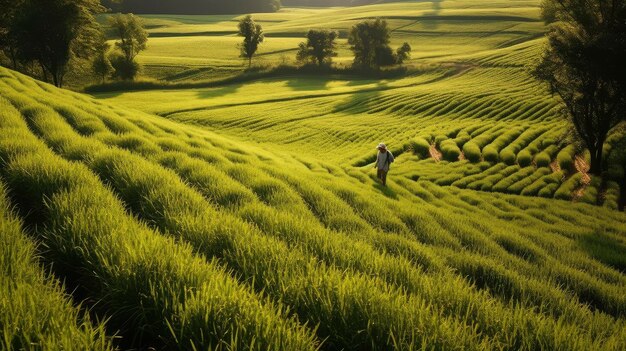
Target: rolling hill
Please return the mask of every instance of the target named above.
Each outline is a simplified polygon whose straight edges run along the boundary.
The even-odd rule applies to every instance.
[[[257,16],[269,33],[260,63],[277,63],[323,15],[332,29],[345,30],[362,18],[387,17],[394,28],[394,44],[410,39],[415,51],[405,76],[379,80],[355,76],[283,75],[215,87],[98,93],[94,96],[63,90],[0,67],[0,263],[0,349],[36,349],[299,350],[622,350],[626,348],[626,215],[619,211],[622,135],[616,132],[606,145],[608,178],[587,177],[585,155],[560,138],[565,127],[558,113],[558,102],[530,77],[529,70],[541,50],[543,25],[538,19],[537,1],[465,1],[403,2],[350,8],[291,9]],[[140,56],[149,77],[199,82],[209,75],[229,74],[240,69],[231,28],[237,16],[162,16],[145,16],[152,35],[148,50]],[[377,183],[372,164],[377,142],[386,141],[397,156],[386,188]],[[344,41],[337,64],[347,64],[350,58]]]

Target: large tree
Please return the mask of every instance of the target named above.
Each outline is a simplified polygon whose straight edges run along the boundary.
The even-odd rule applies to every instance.
[[[249,68],[251,65],[252,59],[257,50],[259,45],[264,41],[264,36],[262,26],[258,24],[253,20],[251,15],[248,15],[240,21],[238,26],[239,30],[238,34],[244,38],[243,42],[240,46],[241,57],[247,58],[249,63]]]
[[[626,21],[626,2],[622,0],[544,0],[543,9],[543,17],[550,25],[548,35],[548,43],[540,63],[535,71],[537,77],[549,83],[552,92],[559,96],[564,106],[563,111],[571,123],[574,135],[589,149],[591,156],[591,174],[602,174],[603,146],[611,130],[626,119]]]
[[[12,69],[17,69],[17,45],[16,38],[11,34],[11,29],[14,24],[17,12],[23,4],[23,0],[0,0],[0,19],[0,51],[11,61]]]
[[[325,63],[330,64],[333,57],[337,56],[336,47],[336,40],[338,36],[338,33],[334,31],[324,30],[309,30],[307,34],[307,42],[303,42],[299,44],[299,50],[297,54],[297,59],[302,62],[311,61],[317,63],[320,67]]]
[[[353,26],[349,34],[348,41],[354,54],[354,62],[355,66],[370,68],[377,68],[387,65],[392,65],[395,61],[393,52],[389,45],[390,41],[390,31],[387,22],[381,19],[364,21]]]
[[[45,75],[50,75],[54,84],[60,88],[63,84],[63,80],[67,72],[70,61],[74,59],[89,59],[95,50],[95,45],[101,29],[95,19],[94,15],[101,12],[103,8],[98,0],[26,0],[15,15],[14,21],[9,31],[11,36],[17,42],[17,58],[26,61],[35,61],[39,63]]]

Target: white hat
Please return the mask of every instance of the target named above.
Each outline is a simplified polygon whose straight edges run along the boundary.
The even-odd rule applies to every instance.
[[[379,145],[378,143],[377,149],[386,149],[386,145],[384,143],[380,143]]]

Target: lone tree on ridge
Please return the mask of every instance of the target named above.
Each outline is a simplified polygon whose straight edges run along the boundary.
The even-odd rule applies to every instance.
[[[239,36],[242,36],[244,39],[242,44],[240,44],[241,57],[247,58],[249,63],[249,67],[251,67],[252,58],[258,50],[258,46],[264,41],[264,36],[262,26],[258,24],[253,20],[251,15],[248,15],[239,22]]]

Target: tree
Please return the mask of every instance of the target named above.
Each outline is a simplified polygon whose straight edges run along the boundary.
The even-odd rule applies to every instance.
[[[121,50],[127,62],[132,62],[139,53],[147,48],[148,34],[144,28],[141,19],[131,13],[129,14],[119,14],[114,16],[109,19],[109,24],[114,31],[119,40],[115,44],[116,47]]]
[[[559,96],[564,106],[563,112],[570,122],[575,136],[589,149],[591,156],[591,173],[599,176],[602,172],[603,146],[609,134],[626,116],[626,72],[623,67],[626,60],[626,1],[590,0],[545,0],[543,6],[543,18],[549,23],[548,42],[541,61],[534,73],[540,79],[548,83],[552,92]]]
[[[15,22],[16,15],[23,4],[23,0],[0,0],[0,7],[2,10],[0,13],[0,51],[11,61],[12,69],[17,69],[17,45],[16,38],[12,35],[11,30]]]
[[[100,29],[93,15],[104,11],[98,0],[25,0],[23,5],[15,15],[15,19],[9,31],[9,35],[14,38],[17,45],[16,56],[20,60],[38,62],[45,76],[50,75],[54,84],[60,88],[63,84],[63,79],[67,71],[70,60],[85,60],[90,58],[95,51],[94,42],[98,36]]]
[[[410,56],[412,49],[410,45],[406,41],[403,45],[396,50],[396,63],[402,65],[406,60],[410,58]]]
[[[117,79],[126,80],[134,80],[140,71],[141,69],[140,65],[134,60],[128,61],[124,54],[123,55],[120,51],[112,53],[109,59],[111,64],[113,68],[113,77]]]
[[[251,15],[248,15],[239,22],[239,36],[244,37],[243,43],[240,45],[241,57],[247,58],[249,62],[249,67],[251,67],[252,58],[258,49],[258,46],[264,41],[264,37],[263,30],[261,25],[254,22]]]
[[[354,65],[368,68],[378,68],[385,65],[390,65],[394,63],[393,52],[389,46],[390,40],[390,32],[386,20],[377,19],[372,21],[366,21],[356,24],[351,30],[349,34],[348,41],[355,56],[354,61]]]
[[[311,61],[317,63],[320,67],[325,63],[331,64],[332,58],[337,56],[336,47],[336,40],[338,37],[338,33],[334,31],[324,30],[309,30],[307,34],[307,43],[303,42],[299,44],[299,50],[297,54],[297,59],[302,62]]]
[[[114,69],[109,58],[108,53],[110,49],[110,45],[106,42],[106,38],[102,34],[100,41],[96,47],[97,52],[91,66],[92,70],[96,75],[102,79],[102,83],[106,83],[106,78],[113,73]]]

